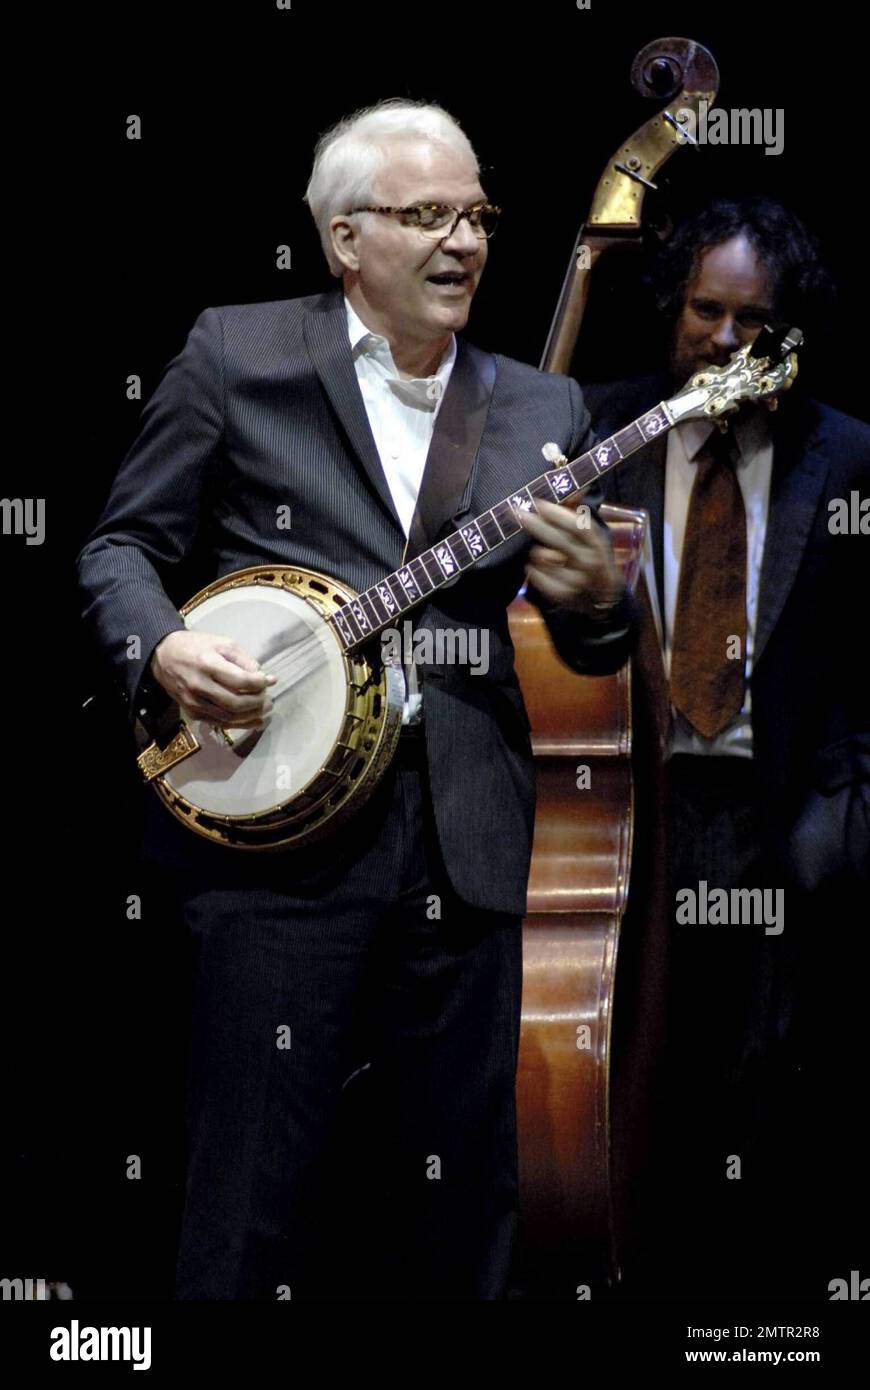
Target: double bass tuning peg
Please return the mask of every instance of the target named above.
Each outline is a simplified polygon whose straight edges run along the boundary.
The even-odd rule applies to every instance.
[[[684,143],[694,149],[700,151],[700,146],[698,141],[688,127],[688,120],[684,121],[680,121],[669,110],[662,111],[662,117],[678,134]]]

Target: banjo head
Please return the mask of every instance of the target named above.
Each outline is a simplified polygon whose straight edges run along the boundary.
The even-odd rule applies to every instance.
[[[179,713],[200,747],[151,782],[171,811],[198,833],[235,847],[273,849],[318,838],[362,804],[390,762],[400,730],[405,685],[400,669],[380,663],[379,653],[345,653],[329,617],[335,609],[355,596],[353,591],[313,572],[259,567],[226,576],[203,591],[181,610],[187,629],[230,637],[278,679],[270,689],[274,706],[264,731],[220,727]]]

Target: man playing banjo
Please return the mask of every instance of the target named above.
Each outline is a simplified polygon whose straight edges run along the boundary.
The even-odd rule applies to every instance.
[[[525,576],[561,657],[578,673],[609,673],[623,665],[632,634],[631,609],[602,524],[580,525],[573,509],[541,501],[504,543],[415,609],[419,628],[485,632],[488,668],[421,662],[408,673],[397,753],[363,809],[317,842],[256,855],[192,835],[155,803],[146,845],[155,862],[171,864],[195,953],[187,1119],[189,1148],[176,1292],[181,1300],[341,1297],[342,1265],[315,1276],[318,1234],[330,1192],[324,1178],[348,1078],[368,1065],[388,1100],[378,1132],[391,1231],[376,1296],[497,1300],[505,1296],[518,1207],[515,1085],[521,1002],[521,933],[534,818],[534,779],[528,721],[514,670],[506,612]],[[205,310],[161,380],[79,565],[87,620],[113,665],[133,719],[153,731],[170,706],[222,730],[266,730],[279,713],[275,677],[238,636],[186,629],[176,588],[180,563],[196,552],[214,580],[255,565],[298,566],[361,593],[416,553],[541,475],[544,444],[572,459],[594,442],[577,384],[474,349],[461,338],[498,214],[487,202],[474,152],[458,124],[439,107],[395,99],[357,113],[320,138],[306,195],[337,287],[316,297]],[[128,660],[131,633],[141,638],[141,660]],[[275,524],[289,505],[292,527]]]

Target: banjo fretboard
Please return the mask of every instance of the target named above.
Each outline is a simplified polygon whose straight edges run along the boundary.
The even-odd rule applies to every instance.
[[[436,591],[523,530],[516,514],[521,511],[536,511],[536,501],[543,500],[559,504],[569,501],[594,481],[655,437],[669,430],[674,422],[663,402],[571,463],[564,464],[542,474],[388,576],[336,610],[330,619],[346,652],[371,638]]]

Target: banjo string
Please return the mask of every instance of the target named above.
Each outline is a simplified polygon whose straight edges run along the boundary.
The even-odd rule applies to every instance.
[[[313,649],[320,649],[325,661],[326,654],[322,651],[319,635],[315,633],[309,633],[301,641],[290,647],[286,648],[269,661],[262,663],[262,669],[268,673],[276,675],[279,679],[275,686],[271,688],[272,699],[282,695],[312,670],[307,664]]]

